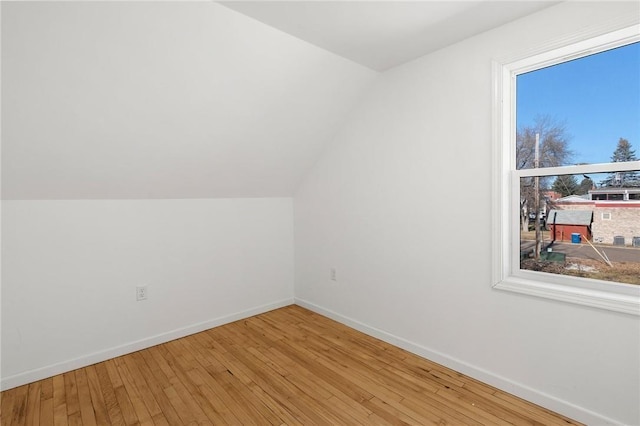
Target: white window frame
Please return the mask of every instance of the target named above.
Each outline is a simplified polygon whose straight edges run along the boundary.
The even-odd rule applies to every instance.
[[[611,220],[612,216],[612,213],[608,212],[602,212],[602,220]]]
[[[516,75],[630,44],[640,40],[640,26],[635,20],[631,27],[628,22],[609,23],[609,28],[595,28],[563,40],[559,40],[532,52],[525,52],[519,56],[493,61],[493,95],[494,99],[493,114],[494,167],[493,198],[494,203],[493,220],[494,237],[492,251],[493,262],[492,279],[493,288],[640,316],[640,286],[599,280],[582,278],[520,269],[519,192],[521,178],[535,176],[554,176],[566,174],[592,174],[606,172],[640,170],[640,161],[516,170],[515,157],[516,122],[515,115]]]

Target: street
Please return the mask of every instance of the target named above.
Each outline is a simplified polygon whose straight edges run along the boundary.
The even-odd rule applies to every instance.
[[[588,243],[584,243],[576,244],[564,242],[556,242],[551,246],[553,251],[566,254],[567,257],[572,257],[597,260],[603,260]],[[599,252],[604,251],[611,262],[633,262],[640,263],[640,247],[621,247],[606,245],[595,245]],[[535,249],[535,241],[527,240],[521,240],[521,250]],[[546,247],[549,241],[544,241],[543,248]]]

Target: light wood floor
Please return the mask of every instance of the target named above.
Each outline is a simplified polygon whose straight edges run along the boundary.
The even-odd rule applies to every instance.
[[[297,306],[290,306],[27,385],[2,392],[0,423],[4,426],[17,424],[122,425],[162,425],[201,424],[213,425],[322,424],[330,425],[437,424],[467,425],[514,424],[568,425],[577,423],[434,363],[368,336]]]

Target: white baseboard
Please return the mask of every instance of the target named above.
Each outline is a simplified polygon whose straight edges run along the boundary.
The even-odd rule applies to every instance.
[[[440,352],[412,342],[379,329],[367,325],[361,322],[314,304],[303,299],[295,298],[296,304],[346,325],[366,334],[425,358],[502,390],[553,411],[589,425],[621,425],[621,423],[579,406],[552,396],[463,361],[457,359]]]
[[[0,381],[0,387],[2,391],[87,366],[130,353],[203,331],[212,328],[293,304],[293,298],[279,301],[255,307],[250,309],[173,330],[143,339],[112,348],[82,356],[77,358],[21,373],[7,377],[3,377]]]

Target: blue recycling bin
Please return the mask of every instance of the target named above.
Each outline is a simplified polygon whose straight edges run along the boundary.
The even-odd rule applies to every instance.
[[[581,243],[581,234],[579,233],[572,233],[571,236],[571,242],[575,244],[577,244]]]

